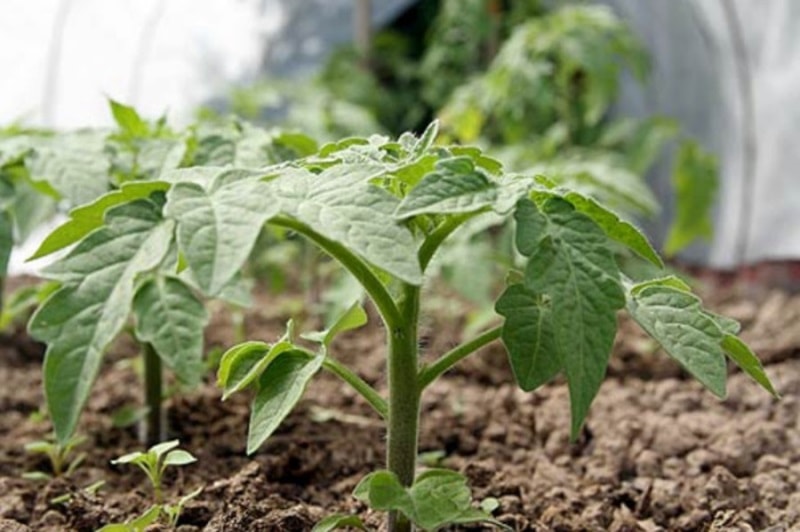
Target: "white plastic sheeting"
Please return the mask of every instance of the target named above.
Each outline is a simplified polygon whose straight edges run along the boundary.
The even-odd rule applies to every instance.
[[[256,76],[260,63],[264,36],[280,26],[280,17],[260,17],[260,2],[252,0],[4,0],[0,4],[0,124],[22,119],[27,124],[64,128],[105,125],[111,123],[106,96],[136,105],[148,116],[158,116],[168,111],[171,120],[186,121],[196,106],[221,91],[231,82]]]
[[[618,110],[622,113],[644,116],[659,113],[679,119],[686,132],[720,157],[721,185],[715,216],[715,237],[710,246],[696,246],[687,253],[688,258],[703,261],[720,268],[772,259],[800,258],[800,115],[800,2],[793,0],[604,0],[632,24],[651,52],[654,67],[649,85],[643,90],[632,81],[625,84]],[[664,161],[655,169],[653,178],[659,197],[669,201],[669,165]],[[667,208],[659,224],[651,229],[662,238],[673,209]]]

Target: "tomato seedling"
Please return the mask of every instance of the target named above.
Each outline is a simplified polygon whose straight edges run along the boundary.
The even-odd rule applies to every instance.
[[[171,466],[182,466],[196,462],[196,458],[190,452],[176,448],[180,445],[177,439],[152,446],[145,452],[138,451],[129,453],[111,461],[113,465],[124,464],[133,464],[139,467],[146,475],[150,482],[154,495],[155,502],[160,505],[163,501],[162,478],[167,468]]]
[[[330,347],[338,332],[362,325],[366,314],[355,304],[325,331],[306,337],[320,345],[315,351],[297,344],[292,328],[274,345],[253,340],[233,347],[222,358],[217,379],[225,395],[255,387],[247,445],[248,454],[256,451],[297,404],[310,380],[322,369],[332,372],[358,391],[388,426],[386,469],[366,476],[354,494],[374,508],[390,512],[389,527],[394,532],[493,519],[474,504],[463,476],[436,468],[416,475],[420,398],[428,386],[456,364],[489,343],[502,339],[519,387],[530,392],[560,374],[565,375],[570,396],[572,436],[578,435],[603,379],[617,327],[617,313],[624,308],[683,367],[719,397],[725,396],[726,354],[771,393],[775,393],[758,359],[737,336],[738,323],[707,311],[684,283],[672,276],[634,282],[620,271],[614,252],[624,246],[661,269],[662,261],[639,230],[592,197],[540,176],[504,173],[501,164],[474,148],[436,146],[437,124],[433,124],[419,137],[349,139],[323,146],[317,153],[295,161],[254,168],[200,167],[163,172],[154,180],[122,186],[120,202],[108,209],[95,204],[91,227],[80,236],[61,234],[53,242],[60,248],[78,242],[74,250],[49,270],[65,284],[40,307],[30,328],[49,343],[44,380],[60,438],[71,432],[97,369],[100,353],[121,327],[132,304],[134,280],[153,271],[169,271],[187,277],[208,297],[218,297],[234,280],[246,262],[264,223],[286,228],[305,237],[337,261],[358,281],[378,312],[386,330],[387,398],[333,357]],[[505,290],[494,306],[503,322],[424,364],[420,359],[418,326],[425,278],[437,250],[466,221],[485,215],[513,219],[521,267],[510,270]]]

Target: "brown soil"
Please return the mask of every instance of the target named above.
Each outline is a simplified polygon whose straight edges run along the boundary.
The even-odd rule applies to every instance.
[[[502,349],[496,345],[464,363],[431,387],[423,402],[421,451],[441,452],[441,465],[467,474],[477,498],[498,498],[497,518],[518,530],[593,531],[722,530],[800,531],[800,335],[800,299],[775,292],[756,304],[737,298],[717,302],[716,308],[744,321],[746,337],[768,362],[768,371],[784,398],[776,402],[737,371],[730,380],[728,401],[720,402],[689,379],[629,322],[623,319],[610,371],[578,444],[570,444],[567,394],[564,385],[557,382],[529,395],[514,386]],[[382,465],[385,433],[377,418],[352,390],[329,375],[319,375],[297,409],[253,458],[244,455],[248,407],[246,397],[235,397],[223,404],[210,376],[204,387],[168,401],[171,435],[200,460],[167,475],[168,497],[176,497],[202,485],[203,493],[186,506],[177,530],[240,531],[309,530],[321,517],[334,512],[357,512],[376,530],[383,520],[349,496],[360,477]],[[20,477],[24,471],[47,470],[47,462],[23,452],[24,443],[46,436],[50,427],[35,415],[42,405],[40,369],[41,349],[18,333],[0,343],[0,480],[0,531],[92,531],[107,523],[123,521],[147,509],[152,501],[144,476],[132,467],[111,466],[110,459],[139,448],[135,428],[113,428],[109,414],[122,406],[138,402],[139,384],[134,370],[123,362],[135,352],[130,342],[121,341],[113,349],[82,420],[80,432],[88,437],[86,462],[69,478],[37,483]],[[373,319],[369,327],[340,339],[334,353],[372,383],[383,387],[382,331]],[[456,340],[457,326],[440,317],[427,323],[426,353],[439,354]],[[272,340],[280,334],[284,318],[254,313],[245,321],[248,337]],[[210,347],[232,344],[230,321],[220,310],[207,336]],[[107,482],[96,494],[87,493],[83,488],[101,479]],[[52,501],[67,494],[66,502]]]

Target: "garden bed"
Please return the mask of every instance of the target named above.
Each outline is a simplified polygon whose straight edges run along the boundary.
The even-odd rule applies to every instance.
[[[797,530],[800,525],[800,336],[800,298],[773,291],[755,304],[746,299],[717,297],[712,307],[744,322],[744,337],[760,355],[783,400],[774,400],[739,371],[729,381],[729,399],[722,403],[682,374],[675,363],[654,352],[653,344],[629,321],[622,323],[608,377],[577,443],[569,444],[569,408],[566,387],[558,381],[528,395],[515,386],[501,346],[495,344],[433,384],[424,398],[420,448],[427,461],[466,473],[477,499],[494,496],[500,504],[494,516],[517,530],[773,530]],[[363,475],[382,466],[385,433],[371,409],[346,385],[327,374],[313,380],[304,399],[272,438],[251,458],[244,456],[249,408],[245,397],[236,396],[223,403],[210,375],[202,388],[168,401],[171,432],[199,461],[167,475],[167,494],[178,496],[203,485],[203,492],[185,507],[178,530],[239,531],[308,530],[329,512],[361,513],[368,526],[379,526],[384,516],[369,512],[349,495]],[[26,471],[47,469],[46,461],[24,452],[23,444],[46,436],[50,426],[33,415],[41,408],[41,349],[22,334],[4,337],[0,352],[0,472],[0,531],[94,530],[107,523],[124,521],[146,510],[152,502],[144,476],[131,467],[110,465],[109,460],[139,448],[134,427],[113,428],[110,413],[138,400],[141,386],[127,358],[134,353],[132,344],[121,341],[111,351],[78,430],[88,437],[86,462],[69,478],[37,483],[20,477]],[[333,347],[334,355],[358,370],[367,381],[383,389],[383,332],[374,318],[365,329],[342,337]],[[454,345],[459,324],[440,316],[428,316],[424,325],[431,357]],[[253,311],[246,319],[247,338],[274,340],[283,328],[285,317]],[[234,342],[227,315],[218,311],[207,333],[208,346],[226,347]],[[106,484],[93,495],[82,489],[101,479]]]

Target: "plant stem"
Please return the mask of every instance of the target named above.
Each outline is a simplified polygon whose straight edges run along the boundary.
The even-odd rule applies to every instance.
[[[419,372],[418,381],[418,389],[421,391],[456,364],[460,361],[484,346],[499,338],[502,331],[502,326],[497,326],[486,331],[477,337],[456,347],[443,355],[432,364],[424,368]]]
[[[389,408],[387,458],[387,468],[395,474],[404,486],[411,486],[414,480],[417,455],[420,391],[417,385],[418,353],[417,325],[419,310],[419,287],[404,284],[404,299],[401,306],[403,321],[402,326],[389,331],[388,375],[389,389]],[[397,512],[390,513],[389,528],[390,532],[411,532],[411,522]]]
[[[277,217],[272,219],[268,223],[293,230],[301,234],[316,244],[324,251],[340,263],[359,281],[375,304],[388,330],[394,330],[403,322],[402,317],[393,299],[383,284],[368,266],[356,255],[344,246],[321,235],[302,223],[287,217]]]
[[[447,237],[451,234],[466,221],[480,213],[481,212],[477,212],[449,218],[430,233],[419,248],[418,256],[421,267],[424,271],[437,250]]]
[[[142,428],[141,438],[148,447],[165,440],[166,426],[162,408],[163,384],[161,360],[153,347],[150,343],[143,343],[142,347],[144,366],[145,407],[147,411]]]
[[[335,374],[350,385],[354,389],[366,400],[381,417],[385,419],[388,415],[388,407],[386,402],[375,389],[348,368],[336,360],[326,356],[323,363],[323,367]]]

